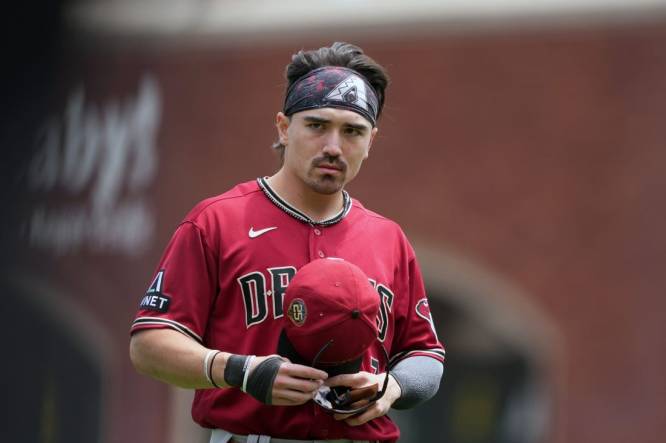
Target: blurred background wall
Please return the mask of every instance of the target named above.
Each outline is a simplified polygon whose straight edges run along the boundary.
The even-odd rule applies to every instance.
[[[129,326],[166,242],[185,213],[200,199],[222,192],[237,183],[275,172],[279,161],[269,147],[275,138],[274,115],[281,107],[285,84],[281,74],[292,53],[340,40],[353,42],[389,69],[392,79],[377,141],[362,172],[349,188],[355,199],[402,224],[415,246],[423,269],[439,336],[448,348],[444,385],[434,399],[417,409],[392,415],[401,425],[404,441],[540,443],[662,441],[666,403],[664,339],[666,236],[663,232],[666,149],[666,9],[661,1],[553,2],[470,2],[465,6],[441,2],[346,1],[313,7],[309,2],[213,1],[129,1],[50,2],[41,13],[26,10],[9,28],[15,63],[3,73],[2,251],[3,331],[8,343],[1,375],[9,399],[2,441],[51,442],[156,442],[207,441],[206,433],[192,424],[188,414],[191,394],[136,375],[127,356]]]

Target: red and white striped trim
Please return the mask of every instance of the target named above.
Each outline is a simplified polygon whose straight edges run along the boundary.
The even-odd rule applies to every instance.
[[[139,317],[134,320],[130,332],[131,333],[135,332],[136,330],[148,328],[168,327],[182,333],[187,336],[201,343],[203,341],[201,337],[186,326],[173,320],[157,317]]]
[[[415,356],[425,356],[433,358],[443,363],[445,360],[445,350],[441,348],[434,348],[430,349],[420,349],[400,352],[391,357],[389,362],[389,366],[392,367],[401,361],[407,358]]]

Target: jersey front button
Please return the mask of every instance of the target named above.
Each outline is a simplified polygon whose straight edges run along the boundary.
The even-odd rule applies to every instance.
[[[320,230],[315,228],[314,231],[315,235],[319,236],[321,235],[321,231]]]
[[[320,250],[318,253],[318,255],[320,258],[324,258],[325,256],[324,252]]]

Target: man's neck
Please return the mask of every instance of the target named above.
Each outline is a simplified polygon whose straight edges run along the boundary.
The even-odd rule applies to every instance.
[[[301,181],[287,176],[283,171],[280,171],[267,179],[271,188],[283,199],[291,205],[307,215],[314,221],[321,221],[329,219],[338,214],[343,209],[344,201],[342,190],[333,194],[323,194],[316,192],[310,188]]]

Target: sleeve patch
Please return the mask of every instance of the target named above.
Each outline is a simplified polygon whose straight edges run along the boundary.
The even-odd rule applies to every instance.
[[[170,297],[162,293],[162,284],[165,270],[163,269],[158,272],[140,303],[139,307],[142,309],[166,313],[169,309],[171,298]]]
[[[140,304],[140,309],[150,310],[165,313],[168,311],[170,303],[171,298],[161,294],[151,294],[149,293],[144,296]]]

